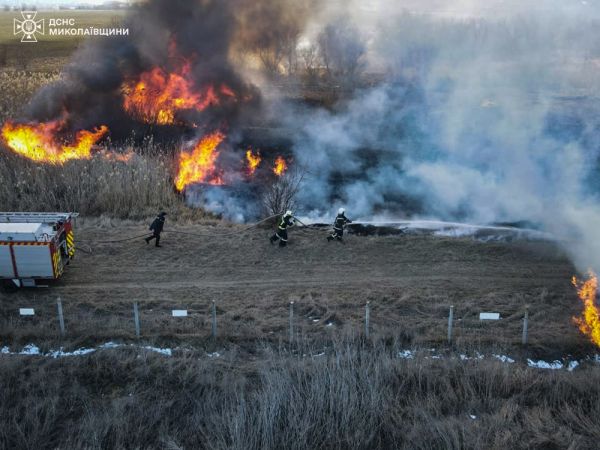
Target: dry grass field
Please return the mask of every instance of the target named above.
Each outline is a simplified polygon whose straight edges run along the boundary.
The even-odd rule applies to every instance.
[[[109,220],[87,220],[80,224],[76,237],[82,248],[92,247],[92,254],[80,252],[59,282],[48,289],[26,290],[8,294],[2,308],[2,341],[19,343],[57,341],[56,298],[61,295],[65,310],[69,340],[77,345],[133,336],[132,305],[135,300],[140,304],[143,338],[156,343],[190,342],[201,345],[210,337],[210,302],[217,303],[219,337],[225,345],[252,347],[261,341],[288,340],[288,303],[294,300],[298,338],[310,342],[327,342],[336,337],[357,335],[363,332],[365,302],[371,302],[372,335],[417,347],[444,345],[449,305],[455,305],[455,334],[457,347],[520,350],[522,320],[526,305],[530,310],[530,353],[550,358],[592,351],[570,319],[580,312],[580,303],[569,280],[575,269],[555,244],[542,242],[485,243],[467,238],[458,239],[430,236],[348,236],[345,245],[325,241],[327,230],[293,229],[289,246],[283,249],[269,245],[270,227],[244,231],[240,226],[181,220],[174,224],[168,221],[161,248],[146,245],[141,238],[123,242],[106,243],[146,233],[147,224]],[[33,322],[16,318],[17,307],[35,307],[39,314]],[[502,321],[482,324],[478,320],[480,311],[500,312]],[[189,309],[190,317],[181,320],[170,317],[171,309]]]
[[[107,350],[85,357],[46,359],[26,357],[0,357],[0,448],[104,449],[109,448],[314,449],[319,448],[348,449],[595,449],[600,438],[599,410],[600,380],[597,367],[573,371],[543,371],[487,360],[466,362],[458,360],[398,359],[397,347],[380,345],[368,346],[348,340],[339,343],[325,356],[312,356],[266,345],[251,355],[230,354],[216,359],[203,352],[185,352],[175,358],[131,350]]]
[[[50,36],[48,29],[49,19],[72,19],[76,22],[74,28],[86,28],[90,26],[101,28],[119,26],[125,13],[124,11],[85,11],[65,10],[61,11],[39,11],[36,16],[36,20],[45,19],[46,30],[44,35],[37,35],[38,43],[20,43],[20,37],[13,35],[13,19],[22,19],[18,11],[0,11],[0,60],[4,57],[4,68],[22,70],[27,70],[33,72],[59,72],[68,61],[71,54],[84,40],[84,36]]]

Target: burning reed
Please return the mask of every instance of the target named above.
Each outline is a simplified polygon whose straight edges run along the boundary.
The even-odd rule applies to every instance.
[[[84,215],[93,216],[106,215],[117,218],[144,218],[155,214],[158,209],[163,208],[175,209],[184,207],[183,200],[173,189],[171,172],[172,160],[167,157],[147,156],[129,154],[124,162],[117,154],[99,152],[84,159],[71,160],[59,165],[53,164],[38,164],[11,154],[3,154],[3,162],[0,166],[0,202],[4,210],[77,211]]]

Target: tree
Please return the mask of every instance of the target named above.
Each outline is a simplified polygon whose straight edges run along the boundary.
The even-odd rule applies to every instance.
[[[332,79],[347,83],[352,83],[357,79],[364,67],[364,58],[366,50],[358,31],[353,25],[346,21],[340,21],[327,25],[318,37],[319,51],[328,75]]]
[[[305,170],[300,167],[293,167],[281,176],[276,178],[273,182],[265,187],[261,196],[261,202],[266,214],[271,215],[280,214],[287,210],[294,210],[296,206],[295,200],[300,188],[305,175]]]

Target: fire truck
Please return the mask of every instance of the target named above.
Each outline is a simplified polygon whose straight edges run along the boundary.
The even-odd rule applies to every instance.
[[[75,245],[73,229],[74,219],[79,215],[75,213],[12,212],[0,212],[0,282],[13,283],[17,287],[40,287],[40,283],[58,279],[75,255]]]

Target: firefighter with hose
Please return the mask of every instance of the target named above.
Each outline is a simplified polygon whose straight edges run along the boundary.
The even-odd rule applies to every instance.
[[[338,213],[335,219],[333,226],[333,233],[329,236],[327,238],[328,241],[336,240],[343,243],[343,234],[344,228],[347,223],[352,223],[352,221],[345,216],[345,208],[339,208]]]
[[[148,229],[153,232],[153,235],[145,238],[146,245],[153,239],[156,239],[155,244],[156,247],[162,247],[160,244],[160,235],[163,229],[165,221],[166,212],[160,212],[158,216],[154,220]]]
[[[270,243],[273,244],[279,239],[279,247],[286,247],[288,239],[287,228],[291,227],[295,225],[295,223],[292,211],[288,210],[281,218],[278,222],[278,226],[276,231],[274,235],[270,237]]]

